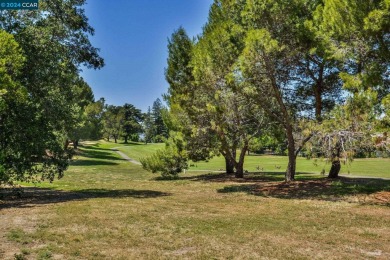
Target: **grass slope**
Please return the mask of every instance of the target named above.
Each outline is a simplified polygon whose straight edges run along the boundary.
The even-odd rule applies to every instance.
[[[289,184],[283,182],[283,173],[250,173],[242,181],[219,174],[210,174],[199,172],[189,173],[174,181],[162,181],[140,167],[123,160],[109,148],[120,146],[109,143],[100,143],[94,146],[84,146],[64,178],[52,184],[43,183],[35,187],[26,188],[21,198],[15,197],[4,188],[0,193],[0,259],[14,259],[15,255],[29,259],[235,259],[345,259],[390,258],[390,181],[370,179],[343,179],[332,182],[316,175],[298,174],[299,181]],[[130,155],[142,154],[137,145],[118,148]],[[269,168],[277,162],[269,162]]]

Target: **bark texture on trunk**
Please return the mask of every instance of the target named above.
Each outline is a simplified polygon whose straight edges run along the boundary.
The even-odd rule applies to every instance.
[[[329,172],[328,177],[329,178],[338,178],[339,173],[341,169],[340,157],[341,153],[341,146],[340,142],[337,142],[336,145],[334,152],[332,155],[332,166]]]
[[[225,158],[226,173],[229,174],[233,174],[234,172],[234,163],[227,155]]]
[[[321,93],[319,88],[316,88],[315,94],[315,98],[316,102],[315,105],[315,110],[316,120],[319,122],[323,121],[322,120],[322,98]]]
[[[341,164],[339,159],[332,161],[332,165],[330,170],[329,173],[328,178],[337,178],[339,177],[339,173],[341,169]]]
[[[315,88],[314,95],[315,93],[315,112],[316,120],[319,122],[323,121],[322,120],[322,115],[323,103],[322,98],[323,88],[323,84],[324,64],[321,64],[320,67],[319,74]]]
[[[236,170],[235,177],[238,178],[243,178],[244,176],[244,161],[246,153],[248,149],[248,141],[246,141],[243,148],[241,150],[239,160],[235,165]]]
[[[288,166],[285,175],[285,181],[287,181],[287,182],[295,180],[296,166],[296,155],[294,139],[293,134],[293,130],[291,126],[290,126],[286,129],[288,141]]]
[[[243,178],[244,176],[244,174],[243,163],[239,163],[236,165],[236,169],[235,176],[237,178]]]
[[[289,154],[289,160],[288,165],[285,176],[285,181],[290,182],[295,180],[296,164],[296,159],[294,154],[293,159],[290,155],[290,152]]]

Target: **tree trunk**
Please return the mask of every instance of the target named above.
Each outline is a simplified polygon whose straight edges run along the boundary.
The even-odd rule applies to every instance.
[[[128,137],[126,136],[124,136],[125,140],[124,143],[127,144],[128,144]]]
[[[77,140],[73,140],[73,147],[76,151],[77,150],[79,141]]]
[[[115,135],[114,138],[115,143],[117,143],[117,137]]]
[[[338,178],[339,173],[341,169],[341,165],[340,161],[337,156],[337,159],[336,159],[332,161],[332,165],[330,170],[329,173],[328,178]]]
[[[319,122],[323,121],[322,120],[322,113],[323,103],[322,99],[323,85],[323,80],[324,66],[323,63],[320,67],[319,76],[316,84],[314,93],[315,95],[315,112],[316,120]]]
[[[107,139],[108,143],[110,141],[110,137],[108,135]]]
[[[244,176],[244,174],[243,163],[240,163],[240,162],[236,165],[236,169],[235,176],[237,178],[243,178]]]
[[[295,145],[294,140],[292,126],[290,126],[286,129],[288,141],[288,165],[285,176],[285,181],[289,182],[290,181],[295,181],[296,165]]]
[[[240,153],[240,157],[238,163],[237,162],[235,166],[236,170],[235,177],[238,178],[243,178],[244,176],[244,161],[245,157],[248,147],[248,141],[246,141],[245,144]]]
[[[341,169],[340,157],[341,153],[341,146],[340,142],[337,142],[335,148],[334,152],[332,155],[332,165],[328,175],[328,178],[338,178],[338,175]]]
[[[323,121],[322,120],[322,98],[320,89],[319,88],[321,87],[316,87],[315,92],[315,101],[316,99],[315,108],[315,112],[316,120],[319,122]]]
[[[225,157],[226,173],[229,174],[233,174],[234,172],[234,162],[227,156],[225,156]]]

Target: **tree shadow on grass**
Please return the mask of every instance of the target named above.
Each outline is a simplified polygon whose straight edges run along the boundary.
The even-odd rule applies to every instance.
[[[288,183],[283,181],[267,181],[250,183],[238,185],[229,185],[217,190],[220,193],[227,193],[244,192],[251,195],[284,199],[305,199],[331,201],[344,201],[362,204],[368,204],[390,206],[390,180],[371,178],[350,178],[342,177],[335,180],[324,178],[308,178]]]
[[[123,160],[123,159],[115,155],[111,149],[106,149],[90,147],[83,147],[83,149],[78,155],[89,158],[93,158],[105,160]]]
[[[284,182],[284,172],[255,172],[245,174],[243,178],[239,179],[225,173],[210,173],[198,175],[186,176],[182,176],[177,179],[182,180],[213,182],[230,184],[216,191],[220,193],[228,193],[243,192],[255,196],[270,197],[284,199],[305,199],[331,201],[344,201],[357,203],[390,206],[390,180],[378,178],[361,178],[341,177],[337,179],[329,179],[314,173],[302,172],[297,173],[295,182]]]
[[[75,166],[104,166],[104,165],[108,166],[119,165],[118,163],[114,162],[107,161],[101,160],[95,160],[81,159],[77,159],[73,161],[72,161],[70,165]]]
[[[123,160],[123,159],[117,156],[116,156],[112,153],[104,153],[101,152],[97,153],[85,153],[81,155],[84,157],[98,159],[104,160],[108,160],[119,161]]]
[[[182,180],[200,181],[211,182],[222,182],[220,183],[229,182],[243,183],[252,182],[261,182],[280,181],[284,180],[285,172],[253,172],[251,173],[246,173],[243,178],[236,178],[234,174],[218,173],[208,173],[199,175],[187,176],[181,176],[177,179]],[[313,173],[300,173],[298,177],[304,179],[308,178],[312,178]]]
[[[89,189],[79,190],[76,192],[29,187],[19,189],[12,189],[10,188],[0,189],[0,209],[11,208],[28,208],[40,205],[54,204],[72,201],[82,201],[97,198],[110,198],[114,199],[119,198],[131,198],[142,199],[155,198],[169,196],[172,194],[163,192],[151,190],[135,190],[131,189],[119,190],[95,189]]]
[[[117,156],[116,155],[112,150],[108,149],[100,148],[93,146],[82,146],[82,149],[78,151],[76,156],[74,156],[71,165],[76,166],[86,166],[109,165],[118,165],[117,161],[124,161],[124,159]],[[78,159],[79,157],[83,157],[82,159]],[[85,158],[91,158],[89,159],[83,159]]]
[[[130,141],[127,143],[121,142],[117,144],[120,144],[124,146],[128,146],[141,145],[147,145],[147,144],[135,142]]]
[[[105,148],[101,148],[99,143],[95,144],[90,144],[92,145],[86,144],[80,144],[79,147],[80,148],[87,150],[95,150],[104,151],[108,151],[111,149]]]

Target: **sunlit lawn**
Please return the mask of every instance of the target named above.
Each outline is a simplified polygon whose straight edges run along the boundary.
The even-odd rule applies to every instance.
[[[342,163],[341,175],[350,175],[374,177],[390,178],[390,158],[371,158],[369,159],[355,159],[351,162]],[[278,156],[256,155],[252,154],[245,157],[245,169],[250,172],[276,172],[283,173],[286,168],[288,160],[287,156]],[[130,157],[137,160],[151,154],[158,149],[163,149],[165,144],[150,144],[146,145],[142,144],[131,144],[129,145],[118,145],[119,149]],[[309,160],[302,157],[298,157],[297,162],[297,171],[304,173],[312,173],[318,175],[323,171],[327,174],[331,165],[322,158]],[[224,157],[215,157],[208,162],[191,162],[189,170],[208,170],[215,171],[224,170]],[[105,143],[104,146],[112,146],[112,144]]]
[[[314,175],[303,173],[297,176],[301,180],[291,184],[283,183],[283,168],[283,157],[249,156],[247,169],[255,168],[259,163],[265,172],[251,173],[242,180],[237,180],[220,173],[194,172],[187,173],[176,180],[159,180],[158,176],[144,171],[141,167],[123,160],[109,148],[115,147],[133,157],[151,152],[162,145],[125,145],[102,142],[94,146],[84,146],[64,178],[51,184],[38,184],[49,189],[27,188],[21,198],[3,195],[0,205],[0,259],[14,259],[15,255],[29,259],[234,259],[343,259],[390,258],[390,181],[369,179],[343,179],[333,182],[320,177],[319,172],[321,168],[304,159],[299,159],[299,172],[314,171]],[[386,174],[388,160],[380,160],[378,165],[383,165],[375,170],[370,168],[377,164],[371,159],[372,166],[362,163],[364,176],[377,171],[379,176]],[[194,169],[218,169],[223,167],[222,159],[214,159],[208,163],[198,163]]]
[[[381,177],[390,178],[390,159],[374,158],[368,159],[354,159],[352,163],[347,162],[342,164],[341,174],[348,175],[348,174],[360,176]],[[247,156],[245,160],[245,169],[251,172],[260,169],[265,172],[284,172],[287,166],[288,158],[284,156],[251,155],[253,156]],[[324,168],[327,174],[331,165],[323,159],[311,160],[305,159],[307,158],[298,157],[297,162],[297,171],[302,172],[320,174]],[[194,165],[189,169],[202,169],[215,170],[224,169],[224,161],[223,157],[217,157],[207,162],[191,163]]]

